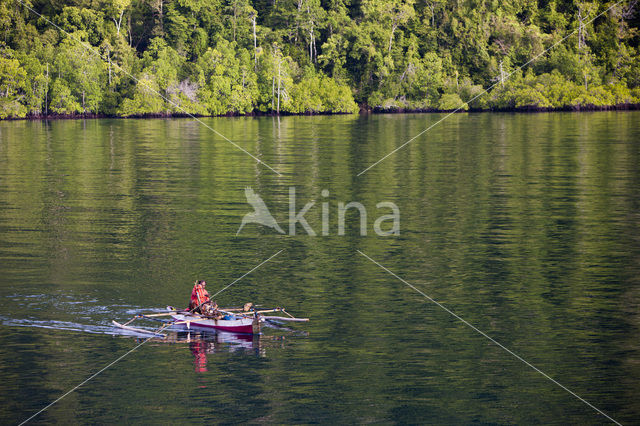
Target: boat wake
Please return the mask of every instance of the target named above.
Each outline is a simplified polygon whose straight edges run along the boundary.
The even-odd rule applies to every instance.
[[[166,328],[161,336],[116,327],[111,323],[115,319],[126,321],[139,314],[152,312],[165,313],[167,308],[131,306],[115,300],[109,305],[92,298],[84,298],[67,294],[46,294],[23,295],[13,294],[0,299],[6,308],[0,318],[0,327],[17,327],[54,330],[68,332],[109,335],[141,339],[149,339],[156,344],[176,344],[189,347],[194,356],[196,373],[207,372],[207,356],[218,352],[247,354],[264,357],[268,350],[284,347],[290,339],[308,333],[290,329],[277,320],[265,321],[264,326],[272,331],[267,335],[241,334],[216,330],[178,330],[171,328]],[[151,332],[158,329],[166,320],[159,316],[155,321],[142,324],[136,323],[136,328]]]
[[[126,321],[138,314],[154,312],[162,313],[166,312],[166,307],[143,307],[124,304],[120,301],[115,301],[111,304],[100,303],[97,299],[66,294],[38,294],[28,295],[14,294],[5,297],[5,305],[4,315],[0,315],[0,325],[7,327],[18,327],[46,329],[84,333],[145,338],[151,337],[148,333],[142,333],[113,326],[112,320]],[[211,331],[201,335],[212,335],[219,334],[217,341],[245,346],[251,344],[252,336],[239,338],[237,334]],[[279,320],[268,320],[262,326],[276,332],[283,332],[291,336],[307,333],[286,327]],[[136,323],[136,328],[152,332],[159,328],[166,320],[158,318],[155,322],[148,322],[144,324]],[[176,332],[171,328],[166,328],[163,333]],[[197,336],[191,332],[190,336]]]
[[[70,322],[65,321],[25,319],[19,319],[0,317],[3,326],[31,327],[59,330],[84,332],[98,334],[113,334],[113,327],[98,325],[93,325]]]
[[[113,327],[111,320],[116,317],[126,319],[143,312],[157,311],[162,312],[163,308],[136,307],[131,305],[121,304],[101,305],[97,299],[87,298],[79,298],[69,295],[56,294],[52,295],[39,294],[29,295],[14,295],[5,296],[8,301],[5,305],[9,307],[0,318],[0,325],[11,327],[28,327],[96,334],[139,336],[138,333]],[[152,331],[154,327],[141,327]]]

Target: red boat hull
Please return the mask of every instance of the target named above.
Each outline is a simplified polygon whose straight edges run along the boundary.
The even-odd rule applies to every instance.
[[[236,333],[259,334],[260,332],[260,320],[256,318],[241,318],[234,320],[218,320],[199,317],[195,317],[190,315],[177,314],[171,316],[176,320],[176,324],[188,329],[193,328],[198,328],[213,329],[221,331]]]
[[[249,326],[233,327],[223,327],[225,326],[213,327],[218,330],[231,332],[244,333],[253,333],[253,325]]]

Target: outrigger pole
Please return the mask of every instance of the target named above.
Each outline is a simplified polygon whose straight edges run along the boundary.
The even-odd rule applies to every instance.
[[[279,321],[308,322],[309,318],[296,318],[281,307],[270,309],[256,310],[254,306],[250,310],[247,305],[241,311],[237,308],[222,309],[216,308],[218,313],[230,316],[230,318],[224,317],[212,318],[202,314],[197,314],[193,312],[199,307],[207,303],[211,303],[211,300],[204,302],[194,309],[188,310],[180,310],[170,306],[167,307],[167,312],[143,314],[137,314],[123,324],[112,321],[115,326],[123,329],[142,334],[166,337],[166,335],[159,332],[172,325],[179,325],[186,324],[188,329],[193,323],[197,326],[208,327],[224,331],[247,333],[259,333],[259,326],[261,322],[268,321]],[[135,320],[145,318],[151,320],[162,321],[166,323],[157,330],[150,330],[133,327],[129,325]],[[174,320],[163,321],[155,317],[172,316]],[[271,316],[263,314],[281,312],[288,316]]]
[[[153,336],[162,337],[166,337],[166,335],[159,332],[166,328],[174,323],[166,323],[157,329],[152,331],[133,327],[126,325],[138,317],[136,316],[131,320],[124,324],[119,323],[112,319],[112,323],[116,326],[120,328],[138,333],[145,334],[149,334]]]

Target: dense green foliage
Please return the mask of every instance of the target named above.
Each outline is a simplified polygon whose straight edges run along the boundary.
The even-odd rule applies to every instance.
[[[467,0],[144,0],[77,0],[73,2],[12,0],[0,0],[0,118],[63,114],[159,115],[185,113],[206,115],[263,113],[356,112],[358,102],[378,109],[535,108],[596,107],[640,102],[640,67],[637,3],[547,1],[516,0],[509,2]],[[496,88],[486,95],[480,95],[486,88]],[[542,52],[558,43],[548,54]],[[517,66],[528,63],[522,72]]]

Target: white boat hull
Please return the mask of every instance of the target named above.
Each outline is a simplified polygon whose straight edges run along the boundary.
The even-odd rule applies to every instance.
[[[213,329],[223,331],[238,333],[259,334],[260,332],[260,324],[262,320],[261,318],[246,317],[241,317],[234,320],[228,320],[220,319],[220,320],[205,318],[198,316],[186,314],[174,314],[170,316],[175,320],[174,326],[179,326],[186,329],[196,328]]]

